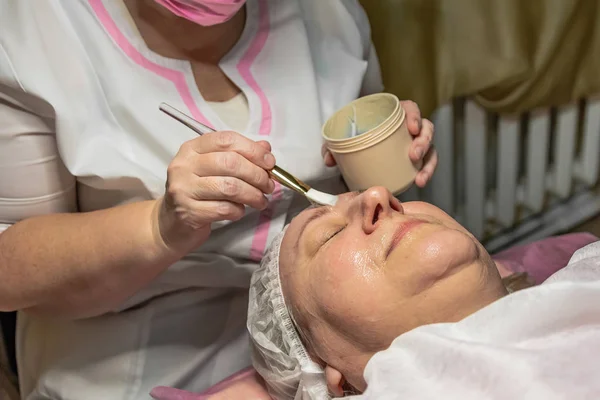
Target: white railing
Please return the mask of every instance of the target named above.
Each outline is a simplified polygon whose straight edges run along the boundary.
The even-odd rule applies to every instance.
[[[600,212],[600,196],[593,191],[598,180],[600,153],[600,97],[561,107],[537,111],[517,116],[502,116],[487,112],[470,100],[458,100],[437,110],[433,117],[436,128],[435,144],[440,154],[438,169],[430,185],[424,190],[412,189],[403,195],[404,200],[419,199],[434,203],[456,218],[487,246],[491,252],[509,245],[538,239],[570,228]]]

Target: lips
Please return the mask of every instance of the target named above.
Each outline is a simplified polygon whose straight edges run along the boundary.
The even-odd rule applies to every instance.
[[[388,256],[397,246],[400,243],[407,233],[417,226],[423,223],[423,221],[417,220],[409,220],[411,221],[406,221],[399,224],[396,230],[393,235],[387,255]]]

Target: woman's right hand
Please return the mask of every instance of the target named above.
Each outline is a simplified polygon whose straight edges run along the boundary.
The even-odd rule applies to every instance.
[[[153,215],[155,236],[172,251],[187,252],[203,243],[209,237],[211,223],[226,220],[233,221],[241,219],[245,212],[245,205],[261,210],[268,205],[265,195],[273,192],[274,184],[267,171],[274,167],[275,160],[268,142],[255,142],[237,133],[228,131],[221,131],[203,135],[184,143],[168,167],[165,195],[157,201]]]

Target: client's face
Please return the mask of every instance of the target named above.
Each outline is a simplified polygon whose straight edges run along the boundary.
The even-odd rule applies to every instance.
[[[372,188],[360,194],[350,193],[342,195],[336,207],[319,207],[306,210],[293,220],[283,240],[280,255],[280,272],[284,295],[312,356],[327,366],[327,376],[331,389],[338,392],[344,379],[358,389],[365,389],[362,373],[368,359],[376,352],[387,348],[398,335],[425,324],[458,321],[502,296],[505,292],[495,266],[481,244],[457,222],[435,206],[420,202],[401,203],[383,188]]]

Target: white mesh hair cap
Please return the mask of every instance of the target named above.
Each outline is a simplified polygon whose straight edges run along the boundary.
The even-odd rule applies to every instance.
[[[315,400],[330,399],[327,387],[324,371],[320,366],[311,360],[299,336],[285,302],[280,281],[279,258],[281,243],[287,228],[274,239],[262,261],[260,267],[254,272],[251,282],[247,326],[251,339],[253,365],[266,382],[270,395],[278,400]]]

